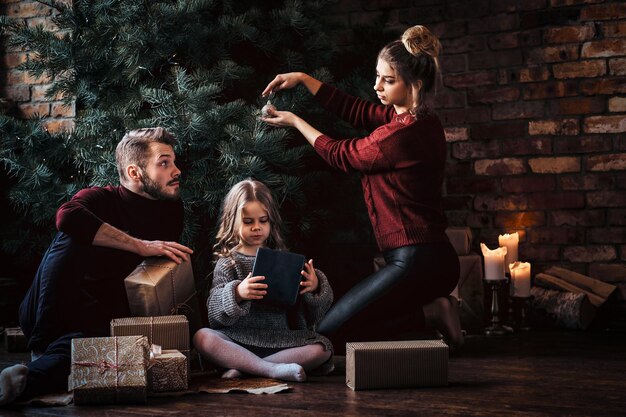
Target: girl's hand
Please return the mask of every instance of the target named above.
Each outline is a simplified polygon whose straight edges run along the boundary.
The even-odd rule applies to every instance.
[[[298,120],[298,116],[297,116],[291,112],[274,110],[270,109],[268,112],[268,117],[262,117],[261,120],[273,126],[280,127],[295,127],[296,121]]]
[[[272,92],[275,92],[279,90],[292,88],[296,86],[301,82],[302,78],[305,74],[298,72],[291,72],[293,73],[278,74],[268,85],[264,90],[261,95],[264,97],[268,95]]]
[[[301,273],[304,278],[299,285],[304,288],[300,292],[300,294],[304,294],[308,292],[314,292],[318,289],[319,281],[314,268],[312,259],[304,264],[304,269]]]
[[[237,302],[244,300],[259,300],[263,298],[266,294],[267,284],[259,282],[266,278],[263,276],[256,276],[252,277],[250,272],[247,277],[238,285],[237,285],[235,293]]]

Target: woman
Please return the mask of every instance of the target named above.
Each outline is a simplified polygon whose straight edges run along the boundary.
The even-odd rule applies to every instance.
[[[271,126],[296,127],[327,163],[346,172],[358,171],[361,175],[365,201],[379,248],[383,252],[387,265],[355,286],[331,308],[317,330],[324,334],[344,333],[366,325],[372,333],[389,327],[389,323],[410,320],[421,327],[428,325],[438,329],[452,348],[459,348],[463,342],[456,299],[447,296],[458,283],[459,269],[458,258],[445,233],[447,222],[441,207],[441,193],[446,155],[445,135],[439,119],[425,104],[424,95],[433,89],[439,72],[438,57],[441,43],[425,26],[415,26],[405,31],[401,39],[388,44],[378,54],[375,89],[381,104],[372,103],[349,95],[303,73],[278,74],[265,89],[262,95],[303,84],[325,108],[359,128],[364,128],[371,132],[369,136],[337,141],[320,132],[293,113],[271,109],[263,120]]]

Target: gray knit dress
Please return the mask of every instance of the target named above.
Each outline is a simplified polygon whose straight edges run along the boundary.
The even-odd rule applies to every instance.
[[[316,292],[299,295],[300,299],[295,314],[295,322],[289,327],[287,309],[248,300],[237,303],[235,296],[236,287],[252,270],[255,258],[238,252],[233,252],[234,265],[230,258],[221,258],[216,262],[211,290],[207,302],[209,323],[210,327],[223,333],[238,343],[266,348],[287,348],[303,346],[321,342],[327,350],[332,350],[332,345],[329,339],[315,332],[316,327],[332,304],[333,292],[324,273],[316,269],[319,285]]]

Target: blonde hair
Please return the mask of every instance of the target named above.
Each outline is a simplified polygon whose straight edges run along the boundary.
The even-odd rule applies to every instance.
[[[389,64],[409,87],[417,87],[418,92],[414,100],[414,106],[410,113],[415,114],[419,108],[424,106],[424,93],[429,92],[435,87],[436,80],[440,73],[439,58],[441,50],[441,45],[437,37],[424,26],[417,25],[406,29],[400,40],[393,41],[382,48],[378,55],[378,59],[384,61]],[[422,84],[421,88],[418,87],[420,80]]]
[[[115,154],[117,167],[120,180],[123,183],[128,180],[126,172],[126,168],[132,164],[139,166],[141,169],[145,169],[147,160],[149,156],[149,147],[151,143],[162,143],[174,147],[176,143],[175,136],[160,126],[153,128],[145,128],[132,130],[126,133],[122,139],[117,145]]]
[[[234,185],[229,191],[224,199],[221,213],[219,221],[219,229],[216,238],[217,243],[213,246],[215,259],[222,257],[232,257],[232,252],[241,242],[241,237],[239,232],[242,220],[242,210],[248,203],[256,201],[260,203],[264,206],[268,213],[270,228],[270,234],[266,243],[267,246],[275,249],[285,250],[287,249],[281,234],[282,221],[277,206],[270,190],[266,185],[261,182],[248,178]]]

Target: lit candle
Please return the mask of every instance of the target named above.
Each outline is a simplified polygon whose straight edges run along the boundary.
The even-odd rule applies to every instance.
[[[480,244],[484,259],[484,275],[486,280],[501,280],[505,279],[505,268],[504,261],[507,251],[507,247],[500,247],[494,250],[490,250],[484,243]]]
[[[510,234],[499,235],[498,242],[499,240],[499,246],[503,246],[507,248],[507,253],[505,259],[505,266],[506,272],[510,272],[509,265],[514,262],[518,261],[518,250],[519,236],[517,232]]]
[[[527,262],[521,262],[517,261],[509,265],[511,276],[510,295],[514,297],[530,297],[531,278],[531,264]]]

